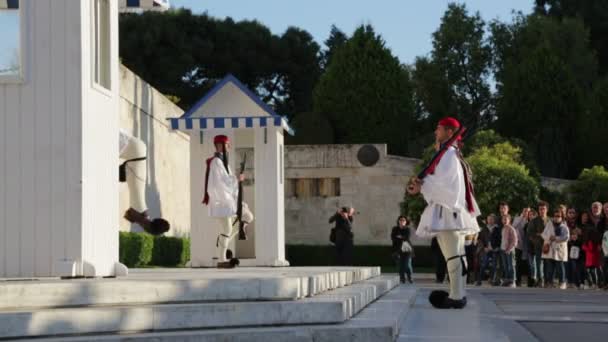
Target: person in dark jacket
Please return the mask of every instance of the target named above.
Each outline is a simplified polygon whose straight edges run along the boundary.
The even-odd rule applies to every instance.
[[[412,284],[412,274],[411,259],[413,256],[413,247],[410,240],[411,233],[408,223],[406,216],[399,216],[396,226],[392,228],[391,235],[393,254],[398,265],[399,274],[401,283],[405,283],[406,280],[405,275],[407,275],[407,279],[410,284]]]
[[[353,220],[354,208],[343,207],[329,219],[329,223],[335,222],[335,230],[336,234],[335,243],[337,264],[343,266],[349,266],[353,264],[352,260],[354,248],[352,226]]]

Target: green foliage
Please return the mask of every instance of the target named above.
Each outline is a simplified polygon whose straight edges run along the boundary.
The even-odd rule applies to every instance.
[[[490,45],[484,38],[486,26],[479,13],[469,14],[464,4],[457,4],[451,3],[441,19],[440,27],[433,33],[433,49],[429,58],[423,57],[416,60],[415,65],[414,78],[416,82],[416,95],[419,106],[419,118],[428,122],[427,130],[433,129],[438,119],[448,115],[457,117],[469,124],[481,120],[482,116],[490,116],[491,103],[492,99],[488,80],[492,58]]]
[[[170,94],[179,99],[178,105],[184,109],[188,109],[224,76],[231,73],[270,104],[274,106],[276,111],[289,116],[312,109],[312,90],[320,75],[320,48],[308,32],[292,27],[288,28],[281,36],[273,35],[267,27],[256,21],[234,21],[230,18],[220,20],[205,14],[192,14],[190,10],[181,9],[164,12],[145,12],[141,14],[121,14],[119,29],[120,57],[125,65],[164,94]]]
[[[285,135],[285,144],[332,144],[335,142],[333,128],[327,117],[324,116],[315,112],[299,113],[290,123],[295,132],[295,136]]]
[[[344,45],[348,39],[347,35],[336,27],[335,25],[331,25],[330,35],[326,41],[324,42],[328,49],[322,53],[322,64],[325,69],[332,62],[332,58],[336,51]]]
[[[190,258],[190,240],[183,238],[160,236],[156,236],[154,239],[154,246],[152,252],[151,264],[159,266],[170,266],[168,267],[183,266]]]
[[[608,2],[604,0],[535,0],[535,12],[559,20],[566,18],[581,18],[589,29],[590,33],[590,46],[596,51],[600,65],[601,72],[604,76],[608,71],[608,25],[605,24],[608,22]]]
[[[589,208],[590,204],[595,201],[606,202],[608,199],[608,171],[602,166],[595,166],[591,168],[583,170],[578,177],[577,182],[573,183],[568,189],[572,197],[572,203],[579,209],[585,208],[585,209]]]
[[[187,238],[181,238],[161,236],[153,236],[147,233],[119,232],[119,261],[129,267],[140,267],[153,265],[156,266],[167,266],[169,267],[182,266],[190,259],[190,240]]]
[[[539,184],[529,173],[528,169],[521,163],[521,150],[506,142],[497,144],[491,147],[482,147],[478,149],[467,159],[472,169],[475,189],[475,196],[483,215],[496,211],[497,204],[501,201],[506,201],[515,213],[525,207],[537,202],[539,193]]]
[[[597,165],[607,165],[608,157],[608,149],[604,148],[593,148],[602,146],[603,147],[608,146],[608,75],[602,79],[597,81],[594,85],[589,106],[589,110],[585,112],[585,117],[577,122],[578,137],[574,142],[577,152],[575,158],[577,165],[588,168]]]
[[[326,116],[333,127],[337,143],[387,143],[390,153],[403,155],[407,149],[407,132],[413,113],[412,87],[408,69],[400,65],[398,59],[392,55],[380,36],[376,35],[371,26],[361,26],[354,32],[353,36],[336,51],[314,91],[314,111]]]
[[[336,256],[335,247],[330,245],[286,245],[286,258],[290,263],[291,266],[327,266],[336,265]],[[394,266],[394,262],[391,257],[392,250],[390,246],[368,245],[355,245],[353,253],[353,263],[357,266],[378,266],[387,267]],[[414,246],[415,257],[413,259],[413,267],[431,267],[433,261],[430,246]]]
[[[568,197],[568,193],[564,192],[556,191],[545,187],[541,185],[539,198],[545,201],[549,204],[549,210],[551,210],[559,207],[559,205],[567,203],[570,207],[570,201]],[[530,203],[531,206],[535,207],[533,203]]]
[[[119,232],[119,261],[128,267],[139,267],[147,265],[152,260],[152,252],[154,243],[154,239],[152,235],[144,233]]]
[[[560,22],[537,16],[520,17],[511,25],[493,23],[492,27],[498,95],[496,128],[502,135],[519,138],[529,143],[536,157],[541,173],[546,176],[559,177],[573,176],[578,168],[573,162],[577,153],[577,144],[572,143],[582,132],[577,130],[578,123],[586,119],[586,109],[587,95],[597,72],[595,57],[587,45],[588,33],[580,20],[568,19]]]

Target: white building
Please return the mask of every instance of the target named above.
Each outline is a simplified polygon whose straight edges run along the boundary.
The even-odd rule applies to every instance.
[[[118,8],[118,0],[0,0],[0,21],[3,25],[0,50],[0,156],[0,277],[55,276],[109,276],[126,271],[118,262],[118,188],[118,113],[119,109]]]

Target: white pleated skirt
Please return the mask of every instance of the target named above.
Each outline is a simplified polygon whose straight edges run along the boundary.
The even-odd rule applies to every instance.
[[[438,204],[429,204],[423,212],[416,232],[417,236],[424,238],[432,237],[443,231],[456,231],[460,232],[464,235],[476,234],[479,230],[479,226],[475,217],[466,211],[454,211]]]

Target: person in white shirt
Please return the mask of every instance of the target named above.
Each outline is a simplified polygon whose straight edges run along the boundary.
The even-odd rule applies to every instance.
[[[422,180],[415,178],[408,186],[408,193],[413,194],[422,193],[428,204],[422,215],[416,232],[418,236],[426,238],[436,236],[441,249],[446,260],[450,281],[449,293],[445,291],[432,291],[429,299],[432,305],[437,308],[463,308],[466,304],[465,288],[466,262],[464,247],[464,236],[479,233],[479,228],[476,218],[481,213],[474,198],[469,167],[463,159],[458,148],[455,143],[453,146],[447,146],[447,150],[438,163],[433,173],[429,174]],[[460,126],[459,120],[449,117],[440,120],[435,131],[436,144],[440,149],[453,136]]]

